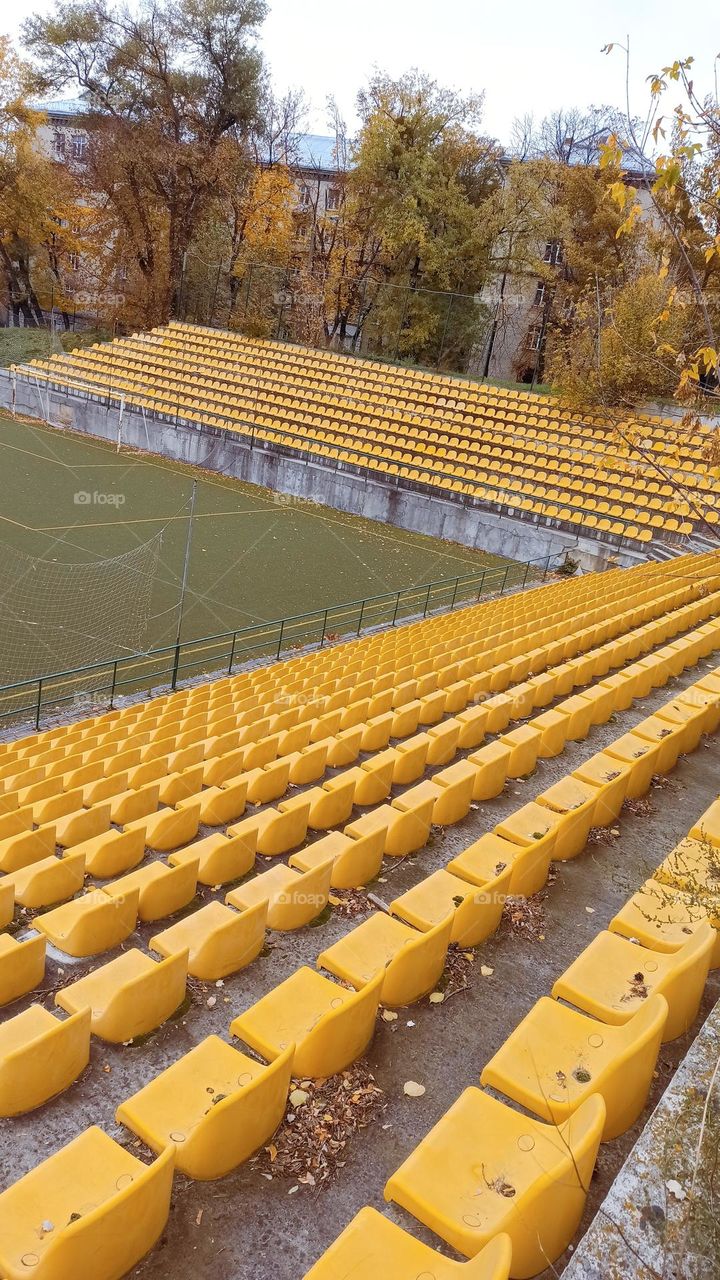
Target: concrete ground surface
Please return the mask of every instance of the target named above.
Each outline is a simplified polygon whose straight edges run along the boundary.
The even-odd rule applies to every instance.
[[[214,1280],[297,1280],[365,1203],[383,1209],[383,1183],[467,1086],[478,1084],[481,1068],[540,996],[549,994],[554,981],[681,838],[720,790],[720,735],[705,740],[648,794],[648,812],[622,812],[619,835],[611,844],[591,844],[575,861],[554,865],[554,877],[546,892],[544,940],[518,936],[505,919],[497,933],[477,949],[468,989],[437,1005],[425,1000],[403,1011],[393,1024],[380,1020],[366,1059],[385,1096],[382,1116],[351,1139],[338,1179],[318,1189],[276,1177],[268,1181],[251,1161],[222,1181],[201,1184],[176,1175],[170,1218],[161,1242],[131,1274],[161,1280],[192,1274]],[[303,964],[314,965],[318,953],[360,921],[332,914],[317,925],[291,934],[269,934],[267,951],[249,968],[226,980],[222,988],[193,981],[189,1008],[136,1047],[110,1046],[94,1038],[89,1068],[65,1094],[28,1116],[0,1121],[0,1190],[13,1182],[87,1126],[97,1124],[133,1150],[134,1137],[113,1121],[116,1106],[211,1032],[226,1036],[230,1020]],[[530,780],[509,782],[502,796],[475,808],[455,827],[434,830],[429,845],[408,859],[386,861],[372,892],[387,903],[451,857],[718,664],[711,657],[567,748],[557,759],[541,762]],[[601,1148],[583,1225],[583,1232],[651,1111],[647,1109],[633,1130]],[[660,1096],[720,991],[719,971],[710,974],[699,1021],[690,1034],[661,1048],[651,1104]],[[43,999],[52,1008],[55,990],[96,965],[99,961],[69,961],[49,954]],[[398,1207],[384,1207],[390,1217],[437,1248],[439,1242]],[[166,922],[140,928],[125,946],[144,945]],[[405,1097],[402,1086],[411,1079],[425,1086],[422,1098]],[[12,1016],[32,1001],[30,996],[4,1012]],[[481,975],[481,964],[493,970],[490,976]]]

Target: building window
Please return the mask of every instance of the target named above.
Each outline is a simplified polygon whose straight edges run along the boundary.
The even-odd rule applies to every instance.
[[[563,251],[560,241],[554,240],[546,243],[544,255],[544,261],[553,265],[557,265],[563,262]]]
[[[56,130],[53,134],[52,145],[54,159],[63,160],[66,154],[66,141],[65,136],[60,130]]]
[[[539,352],[542,339],[542,325],[538,324],[530,327],[528,334],[527,345],[530,350]]]
[[[542,305],[545,299],[546,293],[546,285],[544,281],[538,281],[537,284],[534,298],[533,305],[537,307]]]
[[[80,265],[80,254],[76,251],[71,251],[69,254],[69,261],[72,272],[78,272]]]
[[[87,137],[83,134],[74,134],[71,140],[71,155],[74,160],[84,160],[87,147]]]
[[[311,193],[309,187],[303,183],[299,189],[299,204],[301,208],[309,208],[311,204]]]
[[[326,209],[329,211],[336,211],[339,209],[341,201],[341,192],[339,187],[328,187],[326,191],[325,200]]]

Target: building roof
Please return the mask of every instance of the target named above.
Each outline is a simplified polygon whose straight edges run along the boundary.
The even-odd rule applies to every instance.
[[[335,170],[337,166],[336,153],[336,137],[312,134],[297,134],[294,140],[297,147],[297,167],[316,170]]]
[[[56,99],[44,102],[34,101],[28,103],[32,110],[42,111],[50,117],[73,118],[88,112],[87,102],[81,98],[69,98],[65,99]]]

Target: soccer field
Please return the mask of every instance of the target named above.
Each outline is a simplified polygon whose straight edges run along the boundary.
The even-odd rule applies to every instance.
[[[61,565],[97,565],[98,600],[107,574],[101,563],[143,546],[162,532],[148,606],[137,634],[117,649],[119,655],[175,642],[193,476],[198,482],[182,630],[183,639],[206,636],[462,574],[509,561],[298,500],[151,456],[116,450],[113,445],[2,417],[0,421],[0,511],[2,554],[0,589],[6,601],[13,600],[14,577],[39,584],[19,623],[18,649],[29,627],[43,628],[43,619],[51,619],[42,640],[41,670],[26,671],[27,661],[6,660],[0,683],[80,664],[104,649],[103,656],[115,656],[112,643],[112,611],[106,602],[93,620],[93,643],[85,646],[83,631],[95,588],[93,575],[79,574],[77,590],[68,569],[68,589],[41,586]],[[17,552],[41,562],[18,561]]]

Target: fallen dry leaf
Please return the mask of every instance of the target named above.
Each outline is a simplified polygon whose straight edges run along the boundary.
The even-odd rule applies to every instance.
[[[403,1090],[406,1095],[410,1097],[420,1097],[425,1094],[426,1090],[424,1086],[412,1080],[406,1082],[404,1085]]]

